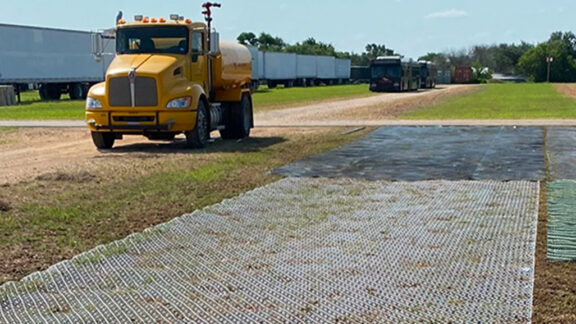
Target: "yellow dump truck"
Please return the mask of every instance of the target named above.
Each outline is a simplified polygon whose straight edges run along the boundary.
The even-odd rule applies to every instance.
[[[237,139],[249,136],[253,123],[252,99],[249,87],[251,80],[251,54],[247,48],[239,44],[219,42],[217,34],[209,31],[211,18],[207,18],[208,24],[193,22],[178,15],[171,15],[170,19],[136,16],[133,22],[118,21],[116,32],[116,56],[107,70],[105,82],[94,85],[89,91],[86,102],[86,121],[96,148],[107,149],[112,147],[116,139],[120,139],[125,135],[142,135],[152,140],[173,140],[176,135],[183,133],[186,138],[186,147],[201,148],[207,145],[211,131],[218,130],[223,139]]]

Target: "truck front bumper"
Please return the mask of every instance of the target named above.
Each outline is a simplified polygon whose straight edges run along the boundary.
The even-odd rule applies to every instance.
[[[97,132],[112,132],[137,134],[151,132],[181,132],[192,131],[195,127],[196,115],[196,111],[177,111],[143,112],[124,112],[102,111],[86,111],[86,122],[90,130]]]

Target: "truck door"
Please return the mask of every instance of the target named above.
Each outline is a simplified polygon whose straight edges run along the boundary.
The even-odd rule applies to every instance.
[[[208,91],[208,84],[206,48],[206,39],[204,31],[192,31],[191,36],[191,80],[196,83],[201,85],[207,93]]]

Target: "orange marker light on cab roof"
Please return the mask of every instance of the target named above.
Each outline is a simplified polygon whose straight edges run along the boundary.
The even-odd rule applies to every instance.
[[[157,19],[155,18],[151,18],[151,23],[156,23],[157,21]]]
[[[122,25],[126,23],[127,22],[123,19],[119,19],[121,20],[118,20],[117,24]]]
[[[166,19],[164,18],[159,18],[159,22],[161,23],[165,23],[166,21]]]
[[[192,21],[190,20],[192,19],[186,18],[185,21],[186,24],[191,24]]]
[[[143,23],[148,23],[149,22],[149,18],[148,17],[144,17],[142,20]]]

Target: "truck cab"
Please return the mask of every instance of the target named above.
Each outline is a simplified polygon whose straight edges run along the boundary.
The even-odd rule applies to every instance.
[[[89,90],[86,102],[86,121],[97,149],[110,149],[116,140],[126,135],[142,135],[153,140],[173,140],[176,135],[183,133],[186,138],[186,147],[201,148],[207,145],[212,130],[219,130],[223,139],[235,139],[248,137],[253,124],[252,100],[249,86],[251,81],[251,55],[247,48],[239,44],[220,42],[216,33],[210,33],[206,24],[189,20],[177,15],[171,15],[170,20],[138,16],[130,23],[120,20],[116,29],[116,56],[108,68],[104,82],[95,85]]]

